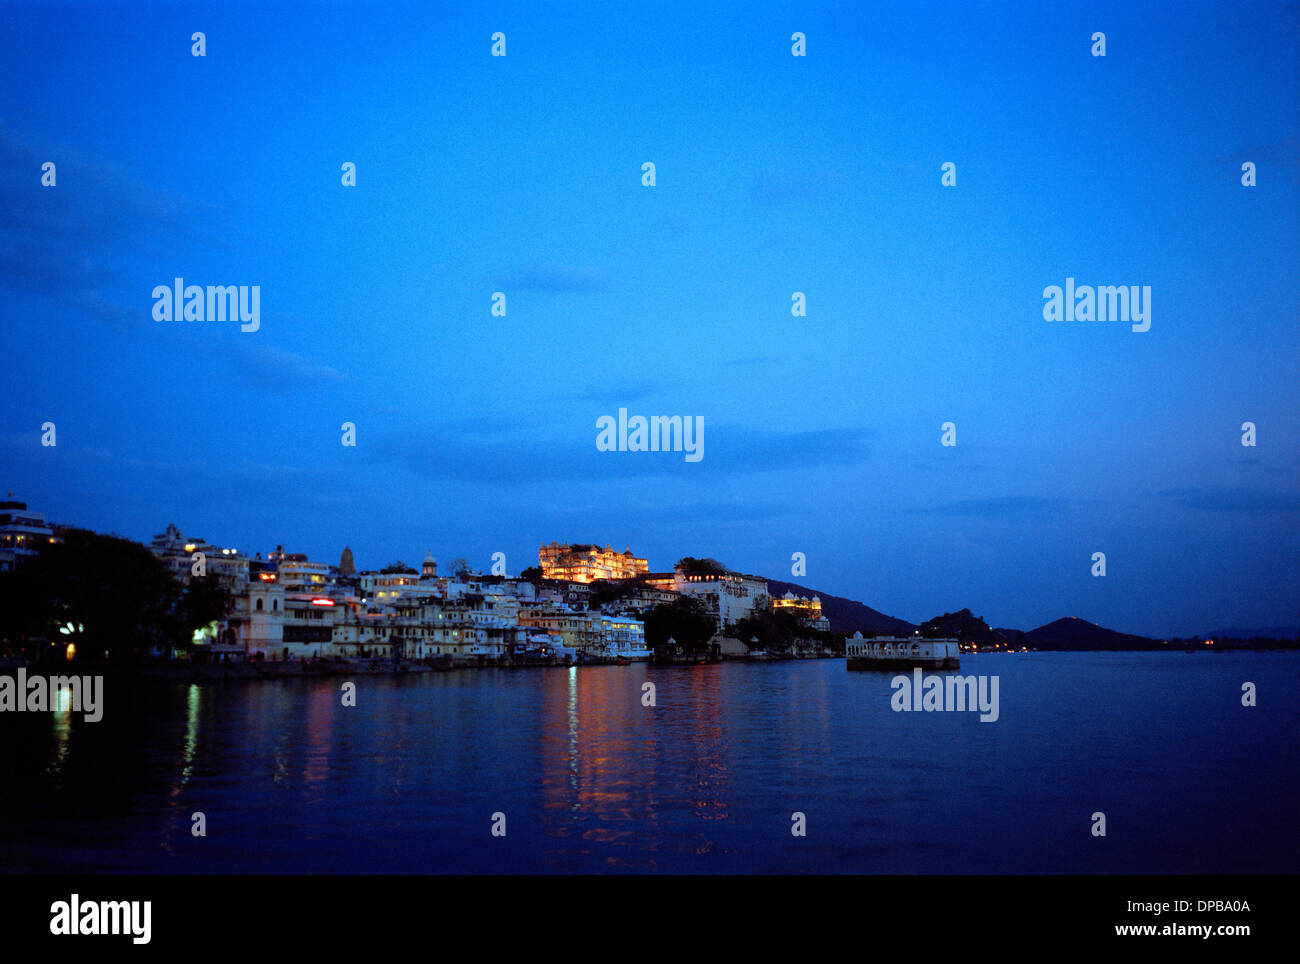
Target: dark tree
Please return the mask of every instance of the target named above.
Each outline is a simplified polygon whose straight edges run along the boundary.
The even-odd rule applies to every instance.
[[[225,617],[231,610],[233,601],[229,591],[220,582],[216,576],[210,574],[203,577],[192,577],[182,594],[178,610],[183,626],[191,627],[191,639],[193,630]]]
[[[688,556],[678,560],[675,567],[689,573],[724,573],[728,571],[723,563],[713,558],[698,558]]]
[[[731,634],[752,648],[756,646],[771,651],[788,650],[796,638],[817,635],[813,631],[802,626],[801,621],[796,615],[787,611],[766,609],[756,611],[754,615],[737,621]],[[755,636],[758,640],[757,645],[751,642]]]
[[[652,649],[661,648],[671,636],[677,643],[690,650],[703,649],[715,633],[717,626],[716,620],[698,599],[683,596],[671,602],[658,605],[648,610],[644,615],[645,637],[647,646]]]
[[[597,579],[590,584],[590,593],[588,597],[588,605],[590,610],[598,610],[603,604],[615,601],[623,598],[633,591],[634,586],[631,580],[609,580]]]
[[[61,542],[42,547],[37,556],[22,561],[13,571],[0,575],[0,635],[8,650],[43,656],[71,641],[76,644],[78,658],[130,660],[146,654],[154,647],[171,648],[189,644],[195,630],[228,612],[229,594],[212,578],[198,579],[192,588],[183,587],[165,563],[146,547],[126,539],[75,529],[66,531]]]

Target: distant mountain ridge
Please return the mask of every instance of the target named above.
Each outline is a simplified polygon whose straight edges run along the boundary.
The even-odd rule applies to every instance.
[[[1115,631],[1076,617],[1064,617],[1025,633],[1023,645],[1031,649],[1048,650],[1137,650],[1166,648],[1161,640]]]
[[[833,633],[895,634],[908,635],[919,629],[927,636],[948,636],[978,646],[980,650],[998,648],[1058,651],[1121,651],[1170,649],[1177,645],[1172,637],[1166,640],[1116,631],[1077,617],[1064,617],[1028,631],[1002,627],[993,628],[966,609],[937,616],[919,625],[880,612],[860,602],[785,581],[768,579],[769,596],[781,596],[788,592],[807,597],[818,596]],[[1246,630],[1236,629],[1221,630],[1204,638],[1245,640],[1265,638],[1291,642],[1300,634],[1293,626]]]
[[[820,598],[823,613],[829,621],[833,633],[851,633],[900,634],[909,635],[917,628],[915,624],[879,612],[860,602],[784,581],[768,579],[769,595],[775,597],[784,596],[787,592],[810,598],[815,595]]]
[[[1300,627],[1290,626],[1275,626],[1273,627],[1251,628],[1241,628],[1235,627],[1218,629],[1207,637],[1214,639],[1225,638],[1244,639],[1263,638],[1282,639],[1294,639],[1300,636]]]

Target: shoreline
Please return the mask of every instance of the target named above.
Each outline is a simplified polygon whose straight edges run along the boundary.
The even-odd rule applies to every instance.
[[[659,668],[677,668],[730,663],[782,663],[823,659],[845,660],[840,654],[819,654],[776,656],[769,654],[761,657],[727,657],[712,662],[700,661],[657,662],[644,660],[620,664],[616,659],[590,658],[575,662],[554,658],[527,659],[521,660],[500,657],[454,658],[426,661],[374,658],[205,663],[191,663],[182,661],[128,664],[98,663],[44,663],[12,657],[0,658],[0,677],[15,674],[18,669],[44,676],[79,676],[96,675],[111,679],[130,679],[149,682],[212,682],[228,680],[287,679],[367,675],[417,675],[479,669],[587,668],[637,664]],[[1168,655],[1215,651],[1195,649],[1171,650],[1041,650],[1007,653],[975,653],[962,655],[1029,655],[1035,653],[1142,653],[1162,652]],[[1290,646],[1266,649],[1244,648],[1224,650],[1218,652],[1267,652],[1294,651]]]
[[[287,679],[365,675],[415,675],[479,669],[587,668],[637,664],[662,667],[685,665],[715,665],[719,662],[790,662],[809,659],[844,659],[835,655],[725,659],[711,663],[659,663],[645,660],[621,664],[615,659],[586,659],[575,662],[554,658],[520,660],[500,657],[459,658],[425,661],[376,658],[269,661],[242,661],[223,663],[190,663],[182,661],[128,664],[98,663],[43,663],[13,658],[0,659],[0,675],[9,675],[21,667],[29,674],[72,676],[100,675],[106,678],[166,682],[198,682],[232,680]]]

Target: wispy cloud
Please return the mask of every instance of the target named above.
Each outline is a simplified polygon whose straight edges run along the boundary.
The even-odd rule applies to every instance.
[[[316,362],[301,355],[273,346],[258,338],[236,331],[229,331],[222,337],[212,338],[203,345],[204,355],[224,358],[231,366],[236,376],[246,384],[257,389],[282,394],[291,394],[306,387],[342,383],[347,377],[334,367]]]
[[[672,383],[666,380],[636,379],[621,379],[602,386],[595,386],[557,394],[551,397],[557,401],[592,403],[615,406],[624,405],[657,395],[661,395],[672,387]]]
[[[1186,508],[1210,512],[1287,512],[1300,511],[1300,494],[1242,487],[1202,486],[1168,489],[1159,491],[1154,494],[1160,498],[1171,500]]]
[[[1012,516],[1062,511],[1078,504],[1081,500],[1061,497],[1022,495],[1005,495],[986,498],[959,500],[926,507],[914,507],[905,511],[916,514],[935,514],[951,516],[1001,518]]]
[[[36,295],[120,327],[139,314],[117,301],[112,291],[124,282],[123,253],[138,253],[141,243],[157,245],[160,251],[190,233],[197,207],[185,199],[136,181],[124,168],[101,160],[92,160],[74,149],[0,131],[0,288]],[[55,162],[57,181],[54,187],[41,186],[41,165],[47,161]]]
[[[716,425],[705,419],[704,460],[687,464],[682,452],[601,452],[595,449],[595,411],[589,429],[577,437],[557,438],[524,433],[516,423],[453,424],[388,432],[369,443],[381,459],[397,463],[419,476],[489,485],[512,486],[568,480],[603,481],[651,477],[693,480],[717,476],[735,476],[771,472],[802,472],[822,466],[860,464],[869,457],[868,443],[871,433],[861,429],[835,429],[800,431],[759,430],[733,425]]]

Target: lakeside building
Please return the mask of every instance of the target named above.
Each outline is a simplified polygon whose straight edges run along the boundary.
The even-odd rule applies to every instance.
[[[181,530],[173,524],[168,524],[164,532],[154,536],[149,547],[153,553],[166,563],[181,584],[188,584],[192,577],[196,553],[202,553],[204,568],[208,576],[215,576],[222,586],[232,592],[238,591],[249,577],[250,559],[236,548],[216,546],[199,537],[185,537]]]
[[[638,583],[646,587],[668,594],[670,599],[677,594],[677,575],[674,571],[641,574],[637,579]]]
[[[275,567],[277,579],[285,588],[286,592],[307,592],[324,591],[332,585],[331,567],[325,563],[310,561],[304,553],[285,553],[282,546],[277,546],[275,552],[268,553],[267,562]]]
[[[625,615],[605,615],[603,619],[603,640],[604,648],[601,655],[607,658],[620,658],[632,661],[644,661],[649,659],[651,654],[645,643],[644,624],[641,620]]]
[[[577,652],[600,656],[605,648],[603,612],[574,609],[565,604],[543,602],[535,604],[520,606],[518,617],[520,624],[531,628],[543,630],[549,635],[558,636],[563,645]]]
[[[702,601],[709,612],[718,619],[718,635],[725,635],[728,628],[741,619],[748,618],[768,604],[768,584],[764,578],[730,571],[713,571],[685,570],[679,566],[673,572],[673,587],[678,594],[692,596]]]
[[[148,547],[169,569],[180,584],[187,585],[195,578],[195,568],[201,555],[203,576],[214,579],[235,599],[248,587],[252,566],[251,560],[236,548],[216,546],[199,537],[187,537],[175,524],[169,523],[164,531],[154,536]],[[247,626],[236,605],[230,613],[196,632],[193,641],[196,647],[192,659],[243,658],[247,650],[240,650],[241,635],[247,635]]]
[[[25,502],[13,500],[13,493],[9,493],[9,499],[0,503],[0,572],[9,571],[23,559],[35,555],[40,545],[53,543],[59,540],[53,529],[46,521],[43,513],[29,510]]]
[[[646,611],[659,605],[672,603],[678,596],[675,590],[661,588],[648,582],[646,577],[639,577],[620,586],[621,594],[613,601],[602,605],[602,609],[611,612],[629,612],[642,616]],[[647,574],[651,579],[656,574]]]
[[[574,582],[559,582],[553,581],[548,585],[544,585],[535,591],[535,598],[540,602],[546,602],[558,605],[567,605],[574,608],[588,608],[591,591],[590,584]]]
[[[233,641],[242,647],[248,658],[270,660],[335,658],[488,659],[535,655],[557,658],[593,657],[647,659],[643,623],[632,615],[577,609],[557,600],[539,599],[532,582],[464,572],[454,577],[438,577],[428,569],[419,576],[407,573],[360,573],[355,591],[343,580],[328,579],[328,568],[279,549],[264,563],[256,560],[244,585],[236,592],[230,621]]]
[[[773,610],[790,612],[798,616],[809,628],[825,631],[830,631],[830,621],[823,615],[820,598],[815,595],[810,599],[788,592],[784,596],[772,598],[770,603]]]
[[[233,607],[227,623],[234,632],[233,639],[238,645],[242,645],[248,658],[274,659],[283,657],[284,588],[273,579],[250,579],[242,592],[236,593],[232,600]]]
[[[346,601],[330,595],[298,592],[291,592],[286,589],[283,608],[282,641],[285,657],[302,658],[324,656],[331,649],[334,638],[334,630],[340,619],[340,614],[346,607]]]
[[[545,633],[533,633],[528,638],[527,648],[520,654],[517,650],[516,655],[526,656],[533,655],[538,657],[559,659],[570,663],[577,660],[577,651],[564,645],[560,637]]]
[[[610,659],[645,660],[651,655],[645,645],[644,622],[630,615],[616,615],[598,611],[574,609],[566,605],[543,604],[520,605],[518,620],[522,625],[542,630],[552,637],[558,637],[563,646],[590,657]]]
[[[358,575],[358,587],[363,598],[377,600],[379,603],[429,594],[438,591],[436,586],[430,584],[419,575],[412,573],[389,573],[369,571],[364,571]]]
[[[595,544],[565,544],[554,542],[539,547],[539,562],[544,578],[582,583],[590,583],[599,579],[627,579],[648,572],[648,560],[634,556],[629,547],[620,553],[607,544],[603,549]]]

